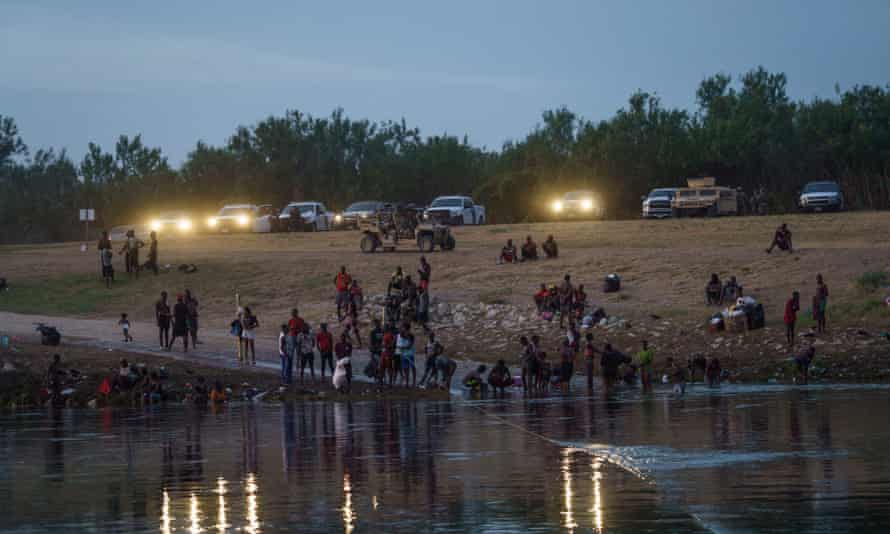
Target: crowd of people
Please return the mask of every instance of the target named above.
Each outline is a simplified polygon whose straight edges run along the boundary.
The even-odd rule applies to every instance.
[[[136,236],[135,231],[131,229],[126,232],[124,241],[117,254],[123,256],[126,275],[138,278],[140,272],[143,268],[152,271],[155,275],[159,274],[158,247],[158,240],[156,231],[150,232],[149,238],[147,262],[140,263],[140,249],[145,248],[145,243]],[[99,254],[102,278],[107,288],[110,288],[114,281],[115,276],[114,265],[114,254],[111,241],[107,231],[103,231],[97,246]]]
[[[596,347],[591,332],[582,339],[578,330],[590,307],[584,284],[575,285],[568,273],[559,284],[541,284],[533,299],[540,317],[557,322],[566,332],[549,358],[538,336],[520,337],[521,355],[517,363],[521,374],[514,378],[504,359],[489,370],[484,365],[471,370],[460,383],[473,390],[491,388],[501,392],[514,385],[530,392],[556,387],[568,391],[578,364],[591,389],[598,369],[607,388],[621,382],[633,384],[639,381],[645,391],[653,387],[654,352],[645,340],[633,358],[606,343]],[[450,388],[458,366],[429,326],[432,265],[422,255],[414,278],[399,265],[387,281],[383,317],[373,317],[367,339],[371,359],[363,372],[382,386]],[[315,330],[294,307],[286,323],[281,324],[278,342],[282,385],[293,384],[296,371],[301,384],[316,380],[315,353],[320,360],[319,375],[323,382],[328,374],[337,390],[348,391],[352,381],[352,358],[354,347],[362,348],[361,317],[364,301],[362,287],[343,265],[333,277],[335,309],[339,327],[336,336],[330,324],[321,322]],[[198,344],[198,301],[188,288],[170,304],[166,290],[155,304],[159,346],[168,351],[181,338],[184,352]],[[260,321],[250,307],[243,305],[229,327],[235,341],[238,364],[256,366],[256,342]],[[682,392],[687,380],[698,376],[715,386],[723,373],[718,360],[692,357],[685,366],[668,358],[665,377]],[[743,296],[743,288],[734,275],[723,282],[715,272],[704,289],[708,305],[730,304]],[[139,266],[139,249],[145,245],[130,231],[119,253],[124,255],[127,272],[137,277],[140,268],[157,266],[157,237],[152,231],[148,263]],[[519,251],[509,239],[498,260],[502,264],[538,260],[538,245],[529,234]],[[811,305],[817,332],[825,332],[828,289],[820,273]],[[797,316],[800,310],[800,293],[795,291],[786,303],[783,316],[789,346],[795,347]],[[791,251],[791,232],[784,223],[776,231],[768,252],[775,248]],[[105,263],[112,249],[106,233],[99,242],[104,277],[113,279],[113,268]],[[416,356],[420,332],[426,335],[424,370],[418,382]],[[551,234],[541,247],[547,259],[557,257],[559,248]],[[125,343],[134,340],[128,314],[122,314],[119,323]],[[815,351],[810,347],[793,359],[801,370],[807,369]],[[120,388],[132,382],[121,375],[110,386]],[[151,384],[150,374],[144,384]]]

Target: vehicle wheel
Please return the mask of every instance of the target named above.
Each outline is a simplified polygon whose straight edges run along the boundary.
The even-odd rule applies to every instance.
[[[672,217],[675,218],[681,218],[682,216],[682,212],[681,210],[676,208],[672,208]]]
[[[454,249],[456,245],[456,242],[453,236],[449,235],[446,239],[442,246],[442,249],[446,251],[450,251]]]
[[[716,205],[712,205],[707,208],[706,212],[706,216],[711,217],[717,217],[718,215],[718,210]]]
[[[360,248],[363,253],[374,253],[377,247],[377,243],[375,239],[370,235],[366,235],[362,239],[360,243]]]
[[[475,212],[474,212],[472,216],[472,224],[475,225],[480,224],[477,220],[477,216]]]
[[[435,246],[434,241],[432,235],[424,234],[419,237],[417,241],[420,251],[425,253],[429,253],[433,252]]]

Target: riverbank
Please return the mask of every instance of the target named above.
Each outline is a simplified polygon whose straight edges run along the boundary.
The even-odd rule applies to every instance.
[[[19,408],[45,405],[48,399],[45,389],[47,370],[54,354],[60,354],[65,405],[75,407],[110,405],[117,406],[142,405],[142,399],[137,390],[114,392],[106,398],[98,392],[104,379],[112,380],[118,371],[120,359],[125,359],[135,368],[146,368],[150,373],[163,371],[165,377],[162,381],[167,404],[183,403],[192,385],[196,384],[199,377],[203,377],[208,388],[218,381],[226,388],[228,402],[322,401],[405,400],[444,400],[450,396],[445,391],[404,388],[380,388],[368,382],[353,381],[350,394],[334,391],[329,373],[324,380],[298,382],[283,391],[276,371],[268,367],[247,367],[225,366],[205,361],[193,361],[176,357],[72,344],[56,347],[50,347],[26,343],[16,343],[0,350],[0,408]]]

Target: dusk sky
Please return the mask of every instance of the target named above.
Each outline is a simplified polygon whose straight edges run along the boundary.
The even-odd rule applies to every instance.
[[[404,118],[424,134],[467,134],[472,143],[498,149],[505,140],[522,138],[538,123],[542,111],[564,105],[590,120],[609,118],[637,88],[660,94],[666,105],[693,109],[696,84],[718,71],[736,75],[759,65],[788,74],[790,95],[795,99],[832,96],[835,86],[890,83],[890,1],[610,1],[294,2],[165,2],[0,0],[0,114],[14,117],[28,146],[64,148],[79,162],[90,140],[110,151],[118,135],[142,133],[145,143],[162,148],[172,164],[179,165],[198,140],[222,145],[239,124],[250,125],[267,116],[295,108],[320,117],[341,106],[350,118],[378,121]]]

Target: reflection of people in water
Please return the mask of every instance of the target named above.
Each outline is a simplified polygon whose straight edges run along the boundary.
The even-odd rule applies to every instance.
[[[259,472],[258,436],[257,417],[253,405],[251,405],[241,411],[242,443],[242,470],[244,475]]]
[[[285,403],[281,405],[282,414],[281,418],[282,426],[281,434],[282,438],[282,444],[281,448],[283,469],[287,473],[295,469],[298,451],[298,447],[296,442],[295,413],[294,405],[291,403]]]
[[[51,480],[56,481],[63,481],[65,468],[64,447],[64,412],[58,408],[53,408],[50,410],[51,420],[51,439],[46,440],[45,451],[45,476]]]
[[[204,477],[203,470],[204,459],[202,448],[201,421],[203,414],[196,413],[193,420],[187,423],[185,427],[185,449],[184,460],[180,468],[180,480],[183,482],[203,482]]]

